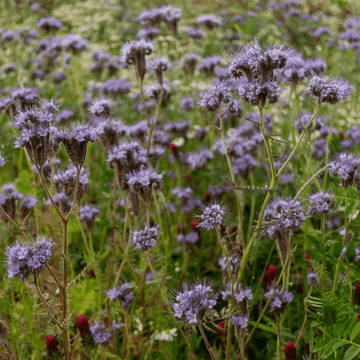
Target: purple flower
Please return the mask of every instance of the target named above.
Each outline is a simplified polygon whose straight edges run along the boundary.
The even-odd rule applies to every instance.
[[[55,133],[53,137],[53,141],[62,142],[64,145],[70,160],[73,165],[77,167],[77,166],[82,167],[85,161],[86,156],[87,152],[87,145],[89,141],[94,142],[97,138],[97,129],[91,128],[88,123],[84,125],[79,123],[68,129],[64,131],[59,130]]]
[[[95,221],[95,216],[100,213],[100,210],[97,208],[90,205],[85,205],[81,207],[80,212],[80,220],[85,223],[85,228],[89,230],[90,230],[93,228]]]
[[[192,97],[190,96],[185,96],[180,102],[180,108],[188,112],[193,110],[194,108],[194,101]]]
[[[155,59],[148,61],[146,68],[151,72],[149,73],[154,73],[157,79],[160,84],[163,84],[163,73],[168,70],[170,65],[167,58],[155,58]]]
[[[42,238],[38,238],[34,244],[25,244],[18,242],[12,246],[6,248],[6,264],[8,268],[8,278],[16,277],[22,280],[29,280],[29,276],[32,275],[35,280],[42,270],[45,264],[49,261],[52,254],[53,243],[44,237]]]
[[[148,86],[145,91],[146,96],[147,96],[152,99],[153,99],[157,102],[161,101],[160,100],[161,91],[161,87],[159,83],[155,83]],[[162,83],[162,99],[168,99],[170,96],[170,89],[168,85],[164,83],[163,85]]]
[[[204,73],[208,76],[213,76],[214,74],[215,67],[221,62],[221,57],[216,55],[212,55],[214,56],[209,56],[203,59],[201,63],[199,64],[198,69],[199,71]]]
[[[308,279],[308,285],[310,285],[317,286],[318,284],[318,279],[316,273],[312,272],[310,273],[309,273],[307,277]]]
[[[8,160],[6,159],[3,152],[0,152],[0,167],[3,167]]]
[[[107,150],[111,147],[118,145],[119,139],[125,135],[127,131],[127,127],[122,121],[118,120],[106,119],[99,123],[97,126],[98,135],[101,142]]]
[[[60,21],[54,17],[51,17],[47,18],[42,18],[39,20],[37,25],[41,28],[47,32],[49,32],[52,30],[59,30],[62,26],[63,25],[61,21]]]
[[[143,39],[146,41],[151,41],[158,37],[160,33],[160,30],[154,27],[151,27],[147,28],[143,28],[138,31],[137,36],[139,39]]]
[[[330,166],[329,171],[330,175],[340,177],[342,184],[345,188],[348,186],[352,185],[354,178],[355,173],[357,169],[360,165],[360,159],[356,157],[352,154],[341,153],[334,161],[330,162]]]
[[[347,99],[350,95],[353,88],[349,83],[349,82],[343,79],[321,78],[317,76],[313,76],[309,83],[310,90],[310,94],[318,98],[318,102],[322,103],[326,102],[330,104],[335,104],[342,100]]]
[[[237,256],[229,255],[228,258],[229,258],[230,266],[231,273],[233,274],[237,273],[238,270],[241,262],[241,259]],[[227,260],[225,256],[221,256],[218,261],[218,264],[220,268],[220,270],[226,274],[228,274],[228,267]]]
[[[270,302],[271,312],[277,315],[279,315],[284,308],[285,310],[286,304],[292,302],[293,298],[293,294],[287,290],[283,290],[281,293],[279,289],[276,289],[274,294]],[[271,285],[265,294],[265,297],[269,299],[273,293],[274,289]]]
[[[210,112],[214,112],[218,111],[222,103],[227,104],[231,103],[232,98],[230,94],[231,89],[223,82],[219,85],[213,85],[211,89],[211,94],[207,92],[208,93],[200,93],[202,99],[198,101],[199,106],[204,108],[205,110]]]
[[[130,173],[125,176],[126,181],[131,191],[138,194],[143,199],[145,203],[150,203],[152,195],[153,190],[162,190],[162,181],[163,173],[157,174],[153,168],[149,167],[147,168],[143,167],[138,170]]]
[[[198,278],[193,285],[191,285],[184,283],[182,287],[182,291],[174,291],[174,299],[171,304],[175,312],[174,316],[180,319],[180,321],[186,321],[192,324],[200,323],[202,320],[206,312],[212,310],[217,302],[218,294],[214,294],[212,290],[213,282],[211,281],[205,281],[203,282]]]
[[[207,230],[212,230],[219,225],[223,224],[224,218],[225,213],[226,214],[227,210],[227,206],[222,206],[221,203],[214,202],[214,203],[208,205],[207,207],[203,206],[202,207],[203,214],[201,215],[196,215],[202,220],[204,220],[200,223],[199,223],[198,227],[203,227]]]
[[[76,34],[68,34],[61,38],[61,46],[66,49],[71,50],[75,55],[78,54],[83,51],[88,49],[88,40],[82,38],[80,35]]]
[[[74,112],[72,110],[66,109],[64,109],[60,111],[59,112],[55,117],[55,120],[59,125],[62,124],[66,123],[65,124],[69,125],[74,116]]]
[[[99,323],[96,322],[96,323],[90,326],[90,331],[93,338],[94,342],[102,345],[105,346],[109,344],[113,336],[113,332],[106,330],[106,329],[103,324]]]
[[[70,211],[71,207],[71,202],[67,196],[62,192],[59,193],[54,195],[53,198],[54,202],[57,206],[63,213],[67,213]],[[47,205],[50,206],[51,202],[50,203],[50,199],[47,200]]]
[[[249,315],[235,315],[237,316],[232,316],[230,319],[231,323],[235,326],[239,326],[243,329],[245,329],[247,328],[249,319]]]
[[[145,227],[143,230],[137,231],[135,230],[131,231],[131,237],[129,241],[134,244],[136,245],[134,249],[141,249],[141,251],[145,251],[149,250],[155,246],[157,245],[157,241],[159,230],[159,225],[154,226],[152,227],[148,227],[145,223]]]
[[[113,109],[113,102],[111,99],[107,98],[104,98],[100,99],[95,99],[89,108],[89,111],[93,114],[100,117],[104,117],[107,118],[111,113]]]
[[[330,33],[330,29],[328,27],[322,26],[324,27],[320,27],[315,30],[313,34],[313,37],[318,38],[322,37],[324,35],[329,35]]]
[[[317,193],[316,193],[309,196],[309,205],[311,205],[308,209],[309,213],[313,216],[319,216],[317,215],[328,213],[332,208],[334,204],[331,194],[322,191]]]
[[[210,30],[220,27],[222,24],[222,22],[220,18],[210,14],[205,14],[207,15],[202,15],[197,17],[197,22],[200,26],[204,26]]]
[[[109,297],[112,301],[114,301],[118,300],[122,306],[126,309],[128,309],[131,303],[133,303],[133,294],[134,293],[130,292],[133,288],[134,287],[130,285],[126,282],[119,287],[114,287],[106,291]]]
[[[129,93],[131,89],[131,84],[128,82],[124,80],[118,79],[111,79],[102,83],[99,88],[99,93],[100,93],[104,95],[110,95],[114,97],[118,95],[121,95]]]
[[[150,55],[155,49],[152,43],[148,42],[143,39],[135,41],[132,41],[123,45],[122,52],[122,56],[121,60],[126,63],[130,65],[134,65],[135,69],[136,76],[141,80],[144,78],[146,70],[145,56]]]
[[[244,154],[243,156],[236,158],[232,160],[234,175],[240,175],[246,180],[247,180],[251,172],[251,171],[255,170],[258,164],[257,160],[255,160],[253,156],[249,154]]]
[[[198,39],[202,39],[206,34],[204,31],[196,27],[189,27],[186,31],[187,35],[192,38],[196,40]]]
[[[185,246],[189,247],[193,245],[199,240],[199,236],[198,232],[194,231],[191,232],[187,234],[178,234],[177,237],[177,241],[180,243],[185,245]]]
[[[189,153],[189,154],[186,160],[186,164],[189,166],[192,171],[200,170],[205,168],[208,161],[210,161],[214,156],[212,152],[208,149],[205,149],[195,153]]]
[[[28,214],[30,214],[31,210],[35,207],[35,205],[38,201],[37,199],[32,196],[28,196],[24,197],[19,206],[19,214],[22,219],[25,219]]]

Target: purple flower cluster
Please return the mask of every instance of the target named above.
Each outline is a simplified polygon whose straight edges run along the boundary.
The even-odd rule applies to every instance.
[[[315,272],[310,272],[312,273],[309,273],[307,277],[308,281],[308,285],[317,286],[318,284],[318,278]]]
[[[177,241],[182,244],[183,244],[187,247],[191,247],[193,245],[199,240],[199,236],[198,232],[194,231],[189,232],[191,233],[185,234],[178,234],[177,237]]]
[[[198,278],[193,285],[191,285],[184,283],[182,287],[182,291],[174,291],[174,300],[171,304],[175,312],[174,316],[178,318],[182,321],[186,321],[192,324],[200,323],[205,315],[206,312],[212,310],[217,302],[218,294],[214,294],[212,290],[213,285],[212,281],[207,282],[206,280],[203,282]]]
[[[210,203],[207,207],[203,206],[202,205],[203,214],[201,215],[196,215],[202,220],[204,220],[200,223],[199,223],[198,227],[202,227],[206,229],[207,230],[213,230],[219,225],[223,224],[225,213],[226,215],[227,209],[227,205],[223,206],[219,203],[215,202],[211,204]]]
[[[249,315],[235,315],[230,318],[231,323],[235,326],[238,326],[242,328],[242,329],[246,329],[248,325],[249,317]]]
[[[241,261],[240,257],[231,255],[229,255],[228,258],[229,260],[231,273],[234,274],[238,271]],[[227,275],[228,273],[228,267],[227,260],[225,256],[221,256],[218,261],[218,266],[219,264],[220,269],[223,273]]]
[[[133,303],[133,294],[134,293],[130,292],[133,288],[134,287],[130,285],[126,282],[125,282],[119,287],[114,287],[106,291],[109,297],[112,301],[114,301],[118,300],[122,306],[123,308],[128,309],[131,303]]]
[[[333,176],[339,177],[342,183],[345,188],[353,184],[355,172],[359,168],[360,164],[360,159],[356,157],[352,154],[341,153],[337,158],[330,163],[329,173]]]
[[[99,93],[107,96],[110,95],[114,97],[125,94],[129,93],[131,89],[131,84],[128,82],[124,80],[118,79],[111,79],[102,83],[99,88]]]
[[[111,113],[113,109],[113,102],[111,99],[107,98],[104,98],[100,99],[95,99],[89,108],[89,111],[93,114],[97,116],[107,118]]]
[[[347,80],[341,79],[322,78],[317,76],[313,76],[310,80],[309,84],[310,90],[311,95],[317,97],[319,103],[324,103],[335,104],[342,100],[344,100],[348,98],[352,92],[353,86],[351,86]]]
[[[95,223],[95,216],[100,213],[100,210],[97,208],[90,205],[85,205],[81,207],[80,212],[80,220],[85,223],[85,228],[89,230],[91,230],[93,227]]]
[[[3,188],[3,194],[0,194],[0,204],[3,209],[8,216],[12,219],[14,220],[16,215],[16,202],[17,200],[21,200],[23,198],[23,194],[22,194],[17,191],[15,191],[15,187],[12,185],[5,185]],[[6,223],[8,220],[2,215],[1,214],[1,219]]]
[[[116,332],[122,327],[122,324],[117,324],[114,319],[111,330],[107,330],[104,325],[100,323],[96,323],[90,326],[90,331],[92,336],[95,343],[100,344],[104,346],[108,345]]]
[[[30,215],[31,209],[32,211],[38,201],[37,199],[30,195],[23,198],[19,206],[19,216],[24,220],[29,213]]]
[[[215,28],[219,28],[222,24],[222,22],[220,18],[210,14],[206,14],[197,17],[197,22],[200,26],[204,26],[208,29],[211,30]]]
[[[99,139],[104,146],[107,150],[111,147],[118,145],[119,139],[124,136],[127,132],[127,127],[122,121],[110,119],[106,119],[102,121],[97,125],[97,130]]]
[[[276,289],[274,294],[270,302],[270,307],[276,311],[280,311],[286,307],[287,303],[288,303],[292,302],[293,298],[293,294],[290,292],[286,290],[282,291],[281,293],[279,289]],[[270,286],[265,294],[265,297],[269,299],[271,296],[274,290],[274,288]]]
[[[167,58],[156,58],[147,62],[147,68],[150,72],[151,73],[155,74],[156,77],[159,83],[159,84],[163,84],[163,73],[168,70],[170,65]]]
[[[205,149],[198,152],[193,153],[189,153],[185,161],[192,171],[201,170],[205,168],[207,163],[214,157],[213,153],[208,149]]]
[[[45,264],[49,261],[52,254],[52,249],[53,245],[51,241],[47,240],[44,236],[44,238],[38,238],[35,243],[30,245],[18,242],[10,247],[8,246],[6,250],[6,264],[8,267],[8,278],[16,277],[22,280],[29,280],[29,276],[32,275],[35,280],[42,270]]]
[[[0,152],[0,167],[3,167],[7,161],[7,160],[2,152]]]
[[[141,251],[145,251],[149,250],[155,246],[157,245],[157,240],[159,232],[159,225],[154,226],[152,227],[148,227],[145,223],[145,227],[143,230],[137,231],[135,230],[131,232],[131,235],[130,242],[136,245],[134,249],[141,249]]]
[[[313,194],[309,196],[309,205],[308,211],[312,216],[316,216],[327,213],[331,210],[334,204],[331,194],[326,192],[320,191],[320,192]]]
[[[67,152],[69,158],[72,164],[77,167],[82,167],[85,161],[86,156],[87,152],[87,145],[89,141],[94,142],[97,138],[98,134],[97,129],[91,128],[89,124],[84,125],[79,123],[72,127],[65,130],[66,131],[58,130],[53,136],[53,141],[62,142],[64,145]]]
[[[226,104],[230,104],[229,107],[231,107],[231,100],[232,98],[230,94],[231,88],[227,86],[224,82],[219,85],[213,85],[211,89],[211,93],[206,92],[200,94],[202,98],[198,102],[199,106],[204,108],[205,110],[210,112],[214,112],[218,111],[222,103]]]

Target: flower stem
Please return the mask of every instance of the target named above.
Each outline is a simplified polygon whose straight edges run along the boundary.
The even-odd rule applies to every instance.
[[[216,360],[216,358],[212,348],[208,340],[204,331],[201,323],[199,323],[198,326],[200,330],[202,336],[212,360]]]

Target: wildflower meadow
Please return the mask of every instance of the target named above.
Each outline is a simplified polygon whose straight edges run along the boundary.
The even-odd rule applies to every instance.
[[[0,0],[0,359],[13,360],[158,360],[162,359],[261,360],[360,360],[360,1],[354,0],[231,0],[227,1],[53,0]]]

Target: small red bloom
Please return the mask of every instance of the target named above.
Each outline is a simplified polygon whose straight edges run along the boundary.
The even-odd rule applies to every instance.
[[[175,152],[177,150],[177,146],[171,143],[169,146],[172,151]]]
[[[267,272],[269,277],[270,282],[276,278],[277,276],[277,268],[275,266],[271,265],[268,268]]]
[[[90,198],[89,201],[90,203],[95,204],[96,204],[96,200],[94,198]]]
[[[295,344],[291,341],[285,345],[285,355],[287,360],[296,360],[297,358],[297,352]]]
[[[46,344],[48,352],[49,351],[56,351],[57,349],[57,342],[54,336],[52,335],[48,335],[46,339]]]
[[[190,181],[192,179],[192,175],[190,174],[186,174],[185,177],[185,181]]]
[[[344,132],[339,132],[339,136],[342,140],[344,136]]]
[[[95,277],[95,274],[93,269],[92,269],[88,271],[88,274],[93,277]]]
[[[312,259],[307,252],[305,255],[305,259],[309,261],[313,260]]]
[[[357,283],[355,289],[355,293],[353,301],[354,304],[358,304],[360,300],[360,283]]]
[[[192,217],[191,216],[191,214],[189,213],[185,213],[185,216],[188,218]]]
[[[211,196],[209,192],[206,192],[205,196],[205,200],[208,201],[211,199]]]
[[[310,344],[309,343],[305,343],[305,346],[304,347],[306,355],[309,355],[310,353]]]
[[[221,323],[218,323],[216,328],[215,328],[217,333],[219,337],[221,337],[223,333],[222,332],[219,328],[224,329],[225,325],[224,326],[224,322],[219,322]]]
[[[197,225],[198,227],[199,221],[196,219],[195,219],[191,221],[191,225],[193,229],[193,230],[197,230]]]
[[[298,284],[296,290],[297,293],[299,294],[303,294],[303,286],[301,282],[299,283]]]
[[[81,315],[77,317],[76,326],[77,326],[81,333],[89,331],[89,323],[87,318],[86,315]]]

